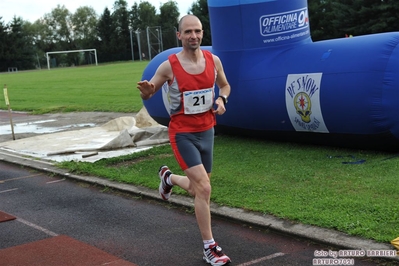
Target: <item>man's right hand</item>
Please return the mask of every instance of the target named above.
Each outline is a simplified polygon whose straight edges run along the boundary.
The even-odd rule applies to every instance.
[[[142,81],[137,82],[137,87],[140,91],[140,95],[143,100],[146,100],[152,97],[152,96],[155,92],[155,84],[150,82],[146,80]]]

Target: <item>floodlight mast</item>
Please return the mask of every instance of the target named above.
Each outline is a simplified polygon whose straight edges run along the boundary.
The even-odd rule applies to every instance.
[[[96,49],[85,49],[81,50],[73,50],[63,51],[47,52],[46,54],[47,60],[48,70],[50,70],[50,59],[49,55],[52,54],[66,53],[79,52],[94,51],[95,57],[96,66],[98,65]]]

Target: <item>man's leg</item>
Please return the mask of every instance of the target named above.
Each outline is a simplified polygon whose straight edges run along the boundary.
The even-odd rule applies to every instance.
[[[186,176],[171,174],[170,179],[172,184],[180,187],[185,190],[194,197],[194,203],[195,213],[197,221],[201,234],[203,240],[213,239],[211,228],[210,201],[211,188],[210,184],[210,180],[208,175],[202,165],[198,165],[193,167],[192,167],[185,170]]]
[[[210,179],[210,174],[208,175],[202,164],[184,170],[187,176],[185,176],[170,174],[170,181],[171,185],[177,185],[184,189],[194,197],[195,214],[203,242],[204,246],[203,255],[203,260],[212,265],[226,265],[231,262],[230,258],[224,254],[222,250],[215,241],[213,237],[211,226],[210,201],[211,190]]]
[[[186,169],[184,173],[188,176],[182,176],[171,174],[171,180],[174,185],[177,185],[184,189],[194,197],[194,203],[195,213],[197,221],[201,234],[203,240],[213,239],[213,236],[211,230],[210,200],[211,190],[210,179],[205,169],[202,164]]]

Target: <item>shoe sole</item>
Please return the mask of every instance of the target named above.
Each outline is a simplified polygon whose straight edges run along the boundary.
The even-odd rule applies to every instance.
[[[163,193],[162,182],[161,180],[159,187],[159,193],[163,200],[167,201],[169,198],[169,197],[163,196],[166,194]],[[170,196],[170,194],[168,195]]]
[[[163,181],[164,177],[164,174],[168,171],[171,173],[169,169],[167,166],[162,166],[159,171],[158,173],[159,179],[160,177],[159,193],[163,200],[167,201],[169,198],[171,194],[171,190],[168,196],[165,196],[167,195],[162,192],[164,192],[163,188],[162,184],[163,186],[164,179]],[[161,175],[162,169],[163,169],[166,168],[168,169],[163,175]]]
[[[228,265],[232,262],[230,261],[229,261],[223,264],[217,263],[212,263],[208,258],[204,256],[203,259],[206,263],[211,264],[213,266],[221,266]]]

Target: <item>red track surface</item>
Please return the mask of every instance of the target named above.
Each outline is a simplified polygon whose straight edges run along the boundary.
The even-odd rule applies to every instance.
[[[0,265],[4,266],[8,265],[23,266],[76,266],[95,266],[99,265],[136,266],[136,264],[131,263],[109,254],[101,250],[67,236],[61,235],[42,240],[0,250]]]

